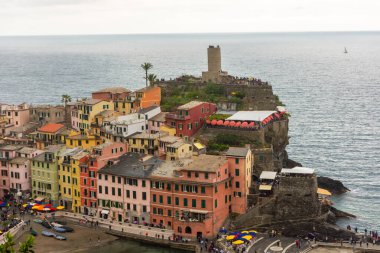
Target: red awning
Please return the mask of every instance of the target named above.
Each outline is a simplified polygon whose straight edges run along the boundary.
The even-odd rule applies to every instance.
[[[217,123],[217,125],[220,125],[218,126],[223,125],[223,120],[218,120]]]
[[[236,121],[235,127],[240,127],[241,126],[241,122],[239,120],[237,123]]]
[[[255,124],[254,122],[250,122],[248,126],[251,128],[252,128],[256,125]]]
[[[211,121],[211,125],[216,125],[217,123],[217,119],[216,121],[215,119]]]
[[[229,127],[230,126],[232,127],[236,125],[236,122],[234,121],[230,121],[229,123]]]
[[[230,122],[228,121],[224,121],[224,125],[223,123],[224,126],[228,126]]]
[[[243,122],[241,125],[241,127],[247,127],[248,126],[248,122]]]

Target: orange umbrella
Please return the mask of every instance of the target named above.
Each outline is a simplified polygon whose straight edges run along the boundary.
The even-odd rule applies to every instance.
[[[230,121],[229,124],[229,126],[234,127],[236,124],[236,122],[234,121]]]
[[[224,121],[224,125],[223,123],[224,126],[228,126],[230,122],[228,121]]]
[[[217,119],[216,121],[215,119],[211,121],[211,125],[216,125],[217,123]]]
[[[223,120],[218,120],[217,123],[217,125],[221,126],[222,124],[223,126]]]
[[[243,122],[241,125],[242,128],[244,128],[248,126],[248,122]]]

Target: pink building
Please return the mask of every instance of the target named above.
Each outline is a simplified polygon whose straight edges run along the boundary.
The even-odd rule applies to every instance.
[[[1,160],[0,167],[0,198],[4,198],[6,195],[10,193],[10,170],[9,172],[10,165],[10,161],[16,157],[16,151],[20,149],[21,147],[11,145],[8,145],[0,147],[0,162]]]
[[[24,147],[16,151],[16,157],[9,161],[9,167],[10,189],[10,192],[17,193],[21,192],[22,193],[31,193],[31,168],[30,159],[42,153],[43,151],[28,147]]]
[[[86,162],[80,165],[81,172],[80,174],[81,208],[81,212],[87,215],[90,214],[96,214],[97,206],[97,185],[98,171],[105,166],[111,161],[115,160],[122,155],[126,153],[127,149],[124,143],[119,143],[107,142],[94,147]]]
[[[120,157],[119,161],[115,161],[113,165],[102,168],[98,173],[98,205],[99,203],[98,213],[99,217],[120,221],[139,223],[149,222],[150,204],[150,183],[148,178],[151,173],[161,162],[157,158],[136,153],[128,153]]]
[[[160,132],[160,127],[165,124],[165,119],[167,112],[160,112],[159,114],[153,117],[148,120],[148,132],[153,134],[156,133]]]
[[[27,104],[23,103],[24,104],[16,105],[1,105],[1,114],[5,116],[8,121],[9,124],[11,124],[16,127],[21,126],[29,122],[30,113],[29,111],[29,107]]]

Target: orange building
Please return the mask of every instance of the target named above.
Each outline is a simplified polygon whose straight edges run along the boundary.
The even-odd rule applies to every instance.
[[[150,176],[151,183],[150,200],[151,207],[150,219],[151,223],[164,227],[168,227],[174,230],[175,235],[179,235],[189,238],[204,237],[211,238],[215,237],[225,220],[232,211],[232,179],[229,173],[229,163],[227,158],[223,156],[201,155],[192,159],[187,159],[179,161],[167,161],[162,163]]]
[[[60,124],[52,123],[48,123],[37,130],[37,132],[34,137],[37,149],[44,149],[46,146],[58,144],[64,144],[67,136],[68,135],[67,130],[64,125]]]
[[[253,158],[252,151],[248,148],[234,147],[230,147],[226,154],[228,165],[230,172],[232,180],[232,212],[242,214],[244,214],[249,206],[247,198],[249,193],[249,189],[251,185],[252,174]]]
[[[95,99],[105,100],[108,101],[123,100],[125,99],[130,95],[131,91],[125,88],[121,87],[108,87],[110,88],[106,88],[93,92],[92,93],[92,98]]]
[[[135,103],[136,107],[141,109],[156,105],[157,106],[159,106],[161,102],[161,88],[159,87],[148,87],[135,91],[135,93],[136,98]]]

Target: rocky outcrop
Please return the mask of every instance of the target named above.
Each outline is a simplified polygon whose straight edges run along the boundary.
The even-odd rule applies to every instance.
[[[336,218],[356,218],[356,216],[352,214],[339,210],[334,207],[330,207],[330,211],[334,214]]]
[[[325,189],[329,191],[333,194],[338,195],[342,194],[348,191],[350,191],[349,189],[345,187],[341,181],[332,179],[327,177],[318,177],[318,187]]]

